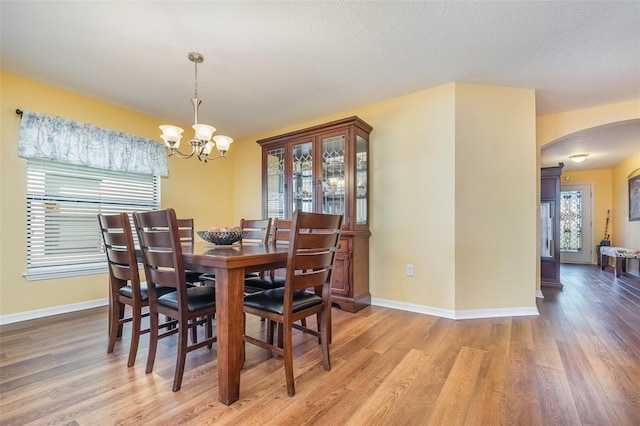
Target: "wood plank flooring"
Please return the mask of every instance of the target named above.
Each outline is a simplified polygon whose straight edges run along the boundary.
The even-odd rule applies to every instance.
[[[241,377],[241,399],[228,408],[217,401],[216,351],[204,348],[189,354],[181,392],[171,392],[175,355],[175,340],[161,340],[153,374],[144,374],[148,336],[142,336],[135,367],[126,368],[129,335],[128,326],[114,353],[107,354],[107,309],[101,308],[0,327],[0,425],[147,425],[209,425],[303,425],[640,425],[640,278],[627,273],[616,280],[610,268],[603,272],[593,265],[561,265],[563,290],[543,290],[545,298],[537,300],[541,316],[456,321],[380,307],[369,307],[354,315],[333,309],[332,371],[322,369],[320,348],[311,336],[295,335],[294,363],[297,395],[292,398],[287,397],[282,360],[247,344],[247,361]],[[248,326],[252,333],[264,333],[264,323],[250,319]]]

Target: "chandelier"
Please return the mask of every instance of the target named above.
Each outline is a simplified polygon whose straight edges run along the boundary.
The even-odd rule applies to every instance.
[[[161,136],[168,150],[168,156],[175,155],[181,158],[186,159],[196,155],[199,160],[205,162],[210,159],[225,158],[225,154],[234,140],[228,136],[220,135],[212,136],[216,129],[212,126],[198,123],[198,109],[201,102],[197,94],[197,66],[204,61],[203,55],[196,52],[190,52],[188,55],[189,60],[193,62],[195,66],[195,74],[194,96],[191,100],[194,108],[194,138],[188,142],[192,149],[190,154],[184,154],[178,150],[182,137],[183,129],[179,127],[171,125],[163,125],[159,126],[163,133]],[[215,157],[209,157],[214,146],[218,149],[219,155]]]

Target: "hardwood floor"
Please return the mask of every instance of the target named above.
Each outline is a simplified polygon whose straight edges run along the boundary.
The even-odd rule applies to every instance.
[[[367,308],[354,315],[334,309],[334,333],[331,347],[332,371],[324,372],[317,339],[297,334],[294,361],[297,396],[287,397],[282,360],[247,344],[247,362],[241,378],[241,399],[228,408],[217,401],[216,351],[204,348],[188,354],[182,391],[171,393],[175,354],[174,340],[160,344],[154,373],[144,374],[148,335],[142,336],[136,366],[127,369],[128,330],[112,355],[107,354],[107,309],[103,308],[0,327],[0,424],[9,425],[221,424],[420,425],[582,425],[640,425],[640,278],[627,274],[615,280],[611,268],[601,272],[596,266],[562,265],[563,290],[543,290],[545,298],[537,300],[541,316],[456,321],[380,307]],[[255,334],[264,331],[264,324],[256,320],[247,324]]]

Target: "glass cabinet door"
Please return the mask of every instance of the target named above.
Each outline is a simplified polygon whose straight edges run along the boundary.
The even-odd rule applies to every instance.
[[[553,258],[555,251],[555,241],[554,237],[555,219],[555,201],[541,201],[540,208],[540,256],[543,258]]]
[[[285,219],[285,191],[286,183],[284,171],[285,155],[285,151],[282,147],[267,151],[267,217]]]
[[[292,195],[293,209],[289,216],[290,218],[293,211],[298,210],[306,212],[314,212],[314,199],[315,195],[313,190],[314,186],[313,165],[313,144],[311,141],[298,144],[292,145],[292,164],[293,168],[292,185]]]
[[[368,141],[357,134],[356,139],[356,193],[356,204],[355,206],[356,224],[359,225],[367,224],[367,214],[368,210],[367,206],[368,190]]]
[[[345,134],[321,138],[321,154],[322,158],[321,171],[321,179],[322,209],[322,213],[329,214],[345,214],[345,136]]]

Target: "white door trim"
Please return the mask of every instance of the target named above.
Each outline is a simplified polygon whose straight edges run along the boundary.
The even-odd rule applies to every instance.
[[[595,254],[593,221],[594,215],[593,183],[578,183],[572,184],[561,185],[561,191],[580,190],[585,194],[588,190],[588,202],[586,196],[583,195],[583,204],[583,242],[584,250],[580,253],[560,252],[561,259],[561,263],[579,263],[596,264]]]

